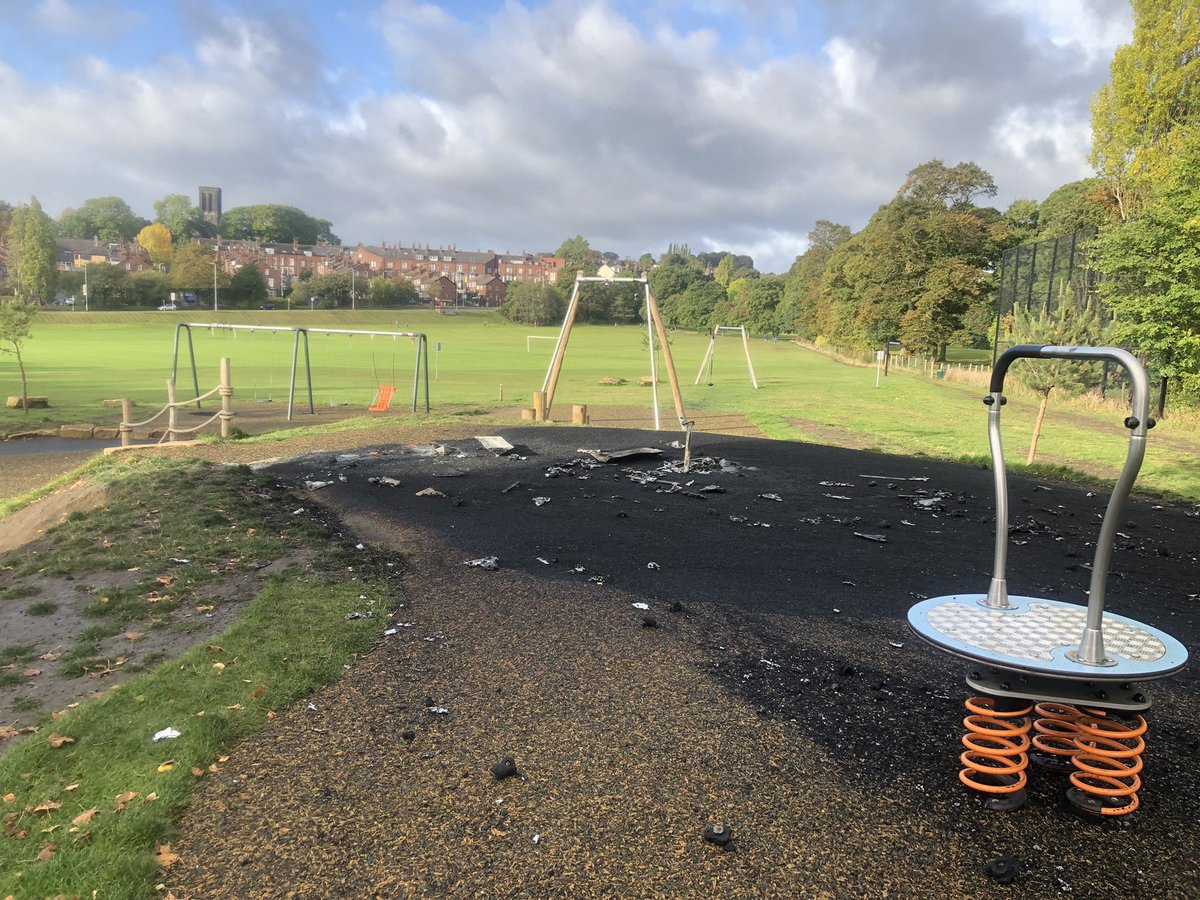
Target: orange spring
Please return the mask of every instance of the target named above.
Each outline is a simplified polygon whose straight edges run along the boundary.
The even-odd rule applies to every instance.
[[[1139,807],[1137,792],[1142,784],[1138,774],[1143,768],[1141,755],[1145,748],[1143,736],[1147,729],[1146,719],[1139,715],[1133,716],[1129,725],[1114,719],[1085,714],[1076,723],[1079,733],[1075,740],[1079,748],[1073,759],[1076,770],[1070,777],[1073,786],[1097,804],[1096,812],[1107,817],[1131,813]]]
[[[962,738],[962,743],[968,749],[959,756],[964,767],[959,774],[960,781],[966,786],[989,795],[1002,795],[1013,794],[1023,789],[1028,781],[1025,772],[1028,765],[1027,751],[1030,746],[1029,732],[1031,727],[1029,716],[1033,705],[1006,712],[996,711],[995,700],[977,697],[966,700],[965,705],[971,714],[962,720],[967,732]]]
[[[1064,773],[1071,769],[1072,759],[1079,750],[1076,740],[1078,733],[1077,721],[1085,714],[1079,709],[1067,704],[1056,702],[1043,702],[1035,705],[1034,710],[1037,716],[1033,724],[1033,729],[1036,733],[1032,740],[1033,747],[1038,751],[1034,758],[1035,764]]]

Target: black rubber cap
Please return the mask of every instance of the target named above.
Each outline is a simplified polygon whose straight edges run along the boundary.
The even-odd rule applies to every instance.
[[[1020,872],[1022,865],[1020,860],[1012,856],[1004,855],[990,861],[985,867],[985,873],[992,879],[1002,884],[1008,884],[1015,880]]]

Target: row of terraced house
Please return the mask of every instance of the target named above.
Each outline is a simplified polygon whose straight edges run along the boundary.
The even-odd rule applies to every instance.
[[[424,247],[374,246],[307,245],[234,240],[196,239],[214,250],[220,267],[231,276],[246,264],[257,266],[272,297],[286,296],[295,280],[303,277],[305,272],[318,275],[351,270],[365,280],[381,277],[405,279],[440,304],[453,303],[464,293],[477,298],[480,305],[497,306],[504,301],[509,283],[521,281],[555,284],[564,262],[561,258],[524,253],[520,254]],[[155,268],[145,251],[135,242],[106,243],[95,240],[58,239],[58,268],[75,271],[90,263],[108,263],[134,273]]]

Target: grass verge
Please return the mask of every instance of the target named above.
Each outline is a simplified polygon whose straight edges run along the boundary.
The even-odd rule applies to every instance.
[[[51,534],[62,543],[60,561],[52,547],[40,554],[34,574],[62,572],[68,558],[73,566],[98,564],[91,549],[118,528],[145,538],[123,540],[144,567],[149,557],[186,550],[206,571],[218,561],[276,558],[302,544],[326,548],[305,571],[296,566],[261,583],[261,590],[226,631],[116,687],[102,697],[45,718],[38,732],[13,743],[0,759],[0,896],[58,896],[143,897],[152,895],[171,859],[168,848],[178,816],[200,783],[219,769],[243,738],[266,726],[279,710],[340,676],[354,659],[375,641],[396,594],[381,568],[318,525],[297,523],[288,515],[272,520],[268,484],[243,468],[197,466],[194,462],[138,459],[106,471],[122,496],[143,498],[129,513],[111,509],[80,513]],[[165,519],[165,510],[178,506],[197,523],[194,531],[181,532]],[[110,629],[106,624],[91,627],[77,646],[80,652]],[[2,656],[13,661],[29,656],[26,646],[3,647]],[[168,727],[180,732],[179,738],[154,741],[154,735]],[[371,618],[347,620],[350,612],[371,612]]]

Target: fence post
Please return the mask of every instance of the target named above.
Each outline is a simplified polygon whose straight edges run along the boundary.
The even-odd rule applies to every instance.
[[[167,442],[174,442],[177,422],[176,393],[176,388],[174,379],[167,379],[168,406],[168,417]]]
[[[128,447],[131,443],[132,402],[130,398],[124,397],[121,400],[122,412],[122,420],[119,427],[120,438],[122,447]]]
[[[231,380],[231,367],[230,358],[222,357],[220,363],[220,387],[219,392],[221,400],[220,425],[222,439],[228,439],[230,434],[231,422],[233,415],[231,404],[233,392]]]

